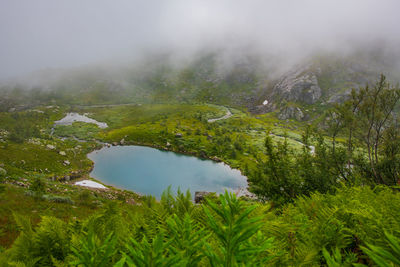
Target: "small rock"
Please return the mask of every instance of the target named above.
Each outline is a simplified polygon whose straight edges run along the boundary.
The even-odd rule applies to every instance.
[[[66,152],[64,151],[60,151],[59,154],[63,156],[66,156]]]
[[[195,203],[201,203],[204,199],[206,196],[210,194],[210,192],[202,191],[198,191],[196,192],[195,193]]]
[[[176,132],[175,137],[181,138],[183,135],[182,133],[177,133]]]
[[[47,148],[52,150],[55,149],[55,146],[51,145],[52,144],[47,144],[46,146]]]
[[[28,186],[24,183],[17,181],[15,183],[17,186],[26,187]]]
[[[65,165],[70,165],[70,162],[67,160],[66,160],[62,163]]]
[[[218,162],[222,162],[222,160],[215,156],[214,155],[211,159],[214,161]]]
[[[125,143],[125,139],[124,138],[120,140],[120,145],[124,145]]]

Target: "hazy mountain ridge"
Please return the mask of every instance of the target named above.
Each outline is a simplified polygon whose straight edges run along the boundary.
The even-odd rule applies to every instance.
[[[206,102],[245,108],[254,113],[262,113],[276,111],[281,119],[293,118],[300,120],[311,118],[306,113],[314,106],[323,106],[343,101],[352,89],[374,83],[382,72],[394,83],[400,80],[400,73],[384,56],[366,51],[362,53],[345,56],[323,54],[309,58],[291,67],[286,72],[272,71],[279,68],[274,61],[264,62],[256,57],[248,56],[229,64],[222,61],[217,53],[206,53],[184,63],[174,64],[168,56],[155,57],[136,65],[90,66],[67,70],[44,70],[1,86],[5,92],[2,102],[27,94],[32,98],[32,103],[40,99],[44,101],[54,100],[74,104],[106,104],[135,102],[140,103],[191,103]]]

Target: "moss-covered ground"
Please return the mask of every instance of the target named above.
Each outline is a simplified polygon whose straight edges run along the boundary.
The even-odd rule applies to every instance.
[[[87,157],[88,153],[100,147],[102,142],[144,145],[226,162],[233,168],[238,168],[247,176],[264,158],[264,141],[267,133],[271,132],[276,140],[280,140],[286,134],[290,144],[299,148],[301,138],[299,125],[292,121],[284,122],[277,120],[273,113],[255,116],[237,109],[207,104],[191,105],[150,104],[148,105],[130,105],[91,107],[49,106],[37,107],[32,110],[0,113],[0,167],[6,170],[7,174],[2,181],[8,185],[0,200],[0,225],[1,231],[0,246],[8,247],[17,235],[18,229],[13,229],[13,212],[30,215],[33,222],[38,221],[41,215],[51,215],[61,218],[84,217],[91,213],[103,200],[120,198],[130,202],[142,201],[138,195],[111,188],[107,191],[85,189],[72,185],[74,179],[90,179],[89,174],[93,164]],[[107,123],[109,127],[102,129],[93,124],[76,122],[71,125],[54,126],[54,121],[61,119],[68,112],[88,113],[88,116],[98,121]],[[45,180],[47,198],[38,199],[29,194],[29,189],[33,181],[39,178]],[[223,117],[229,109],[232,114],[229,118],[209,123],[208,119]],[[86,190],[90,193],[91,201],[79,201]],[[59,203],[50,200],[57,197],[66,198],[68,203]],[[98,204],[87,205],[93,202]]]

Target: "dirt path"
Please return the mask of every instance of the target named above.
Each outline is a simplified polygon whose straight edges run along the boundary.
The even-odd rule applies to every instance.
[[[232,114],[229,109],[225,107],[227,111],[225,115],[219,118],[209,119],[208,120],[209,123],[215,122],[216,121],[230,118],[232,115]]]

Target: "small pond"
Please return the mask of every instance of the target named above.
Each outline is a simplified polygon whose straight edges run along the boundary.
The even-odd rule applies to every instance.
[[[77,113],[67,113],[67,115],[63,118],[60,120],[54,122],[55,125],[72,125],[73,122],[79,122],[92,123],[97,125],[98,127],[103,129],[108,127],[108,125],[107,124],[103,122],[99,122],[93,119],[86,116],[87,114],[81,115]]]
[[[163,191],[170,185],[173,192],[179,188],[185,192],[188,188],[194,197],[194,191],[205,191],[221,193],[226,190],[235,192],[246,187],[247,187],[247,179],[238,170],[232,169],[227,165],[209,160],[204,160],[194,157],[142,146],[116,146],[112,147],[105,147],[100,150],[92,152],[88,156],[91,160],[95,162],[94,168],[90,175],[106,184],[112,185],[120,188],[134,191],[146,195],[153,195],[159,200]]]

